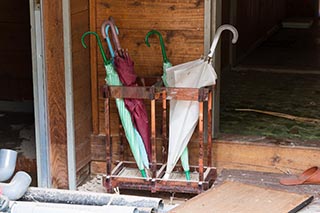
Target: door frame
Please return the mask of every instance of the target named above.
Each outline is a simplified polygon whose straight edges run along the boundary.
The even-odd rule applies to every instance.
[[[221,25],[222,13],[222,0],[205,0],[204,5],[205,10],[204,13],[204,55],[207,55],[211,45],[215,33],[217,28]],[[217,139],[218,135],[220,126],[220,85],[221,79],[220,81],[221,73],[221,46],[220,41],[217,46],[216,51],[213,57],[213,63],[217,76],[216,86],[214,91],[212,101],[213,101],[212,116],[212,137]]]
[[[39,187],[43,187],[50,188],[51,186],[50,156],[49,148],[48,125],[47,103],[46,78],[46,69],[44,59],[44,44],[42,16],[42,10],[40,0],[29,0],[30,12],[30,24],[32,59],[33,90],[34,98],[35,131],[36,149],[37,175],[37,181]]]

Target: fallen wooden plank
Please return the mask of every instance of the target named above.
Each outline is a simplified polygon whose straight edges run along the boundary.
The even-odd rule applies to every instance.
[[[314,196],[291,193],[267,188],[266,188],[235,182],[226,182],[221,185],[193,198],[170,211],[171,213],[206,212],[235,212],[239,213],[256,212],[264,213],[265,212],[296,212],[311,202]]]

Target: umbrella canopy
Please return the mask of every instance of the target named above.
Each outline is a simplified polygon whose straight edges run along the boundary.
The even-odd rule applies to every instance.
[[[105,30],[104,30],[107,25],[109,25],[111,29],[113,41],[116,49],[115,53],[114,64],[116,70],[123,85],[128,86],[135,86],[137,85],[136,81],[137,77],[134,70],[134,63],[131,59],[127,51],[125,51],[121,48],[115,28],[113,18],[108,18],[110,19],[102,24],[102,30],[103,28],[102,35],[106,38]],[[149,160],[151,160],[151,138],[148,115],[146,108],[142,99],[129,99],[124,99],[126,107],[131,113],[132,118],[134,125],[142,137],[145,148],[148,155]]]
[[[123,99],[116,99],[116,103],[120,118],[122,124],[131,150],[136,162],[139,169],[143,177],[147,177],[146,176],[145,168],[149,169],[149,165],[146,152],[140,136],[135,130],[134,126],[132,122],[130,112],[126,108]],[[85,32],[82,37],[82,45],[86,48],[84,41],[85,36],[89,34],[94,34],[97,39],[98,45],[103,58],[104,64],[106,71],[106,81],[109,85],[118,86],[122,85],[118,75],[113,66],[112,61],[107,59],[104,52],[99,36],[94,32]]]
[[[167,81],[167,69],[173,66],[167,57],[164,42],[161,33],[155,30],[152,30],[148,32],[145,37],[145,42],[148,47],[150,47],[149,38],[152,34],[155,34],[159,36],[160,43],[163,60],[163,73],[162,78],[163,84],[167,87],[169,87],[169,85]],[[181,158],[181,163],[186,175],[186,179],[189,180],[190,180],[189,162],[188,153],[188,148],[186,147],[181,155],[180,160]]]
[[[184,151],[197,125],[199,113],[199,105],[197,101],[170,100],[170,110],[169,141],[169,146],[166,173],[163,179],[168,179],[178,160]],[[223,25],[218,28],[212,43],[207,59],[200,59],[175,66],[167,69],[167,82],[170,87],[179,87],[198,88],[215,84],[217,76],[211,62],[214,52],[221,34],[223,30],[230,30],[234,35],[232,42],[235,43],[238,38],[238,32],[232,25]]]

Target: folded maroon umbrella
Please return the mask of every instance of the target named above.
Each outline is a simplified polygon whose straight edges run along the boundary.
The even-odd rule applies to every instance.
[[[104,25],[109,24],[111,28],[112,35],[113,41],[116,51],[114,61],[114,66],[119,76],[120,80],[124,86],[137,86],[136,79],[137,81],[137,76],[134,70],[134,63],[127,52],[122,49],[120,45],[114,25],[114,20],[109,18],[109,21],[105,22]],[[126,108],[128,109],[131,114],[132,120],[136,128],[141,136],[144,143],[145,148],[148,155],[149,161],[151,161],[151,147],[150,130],[147,111],[142,99],[129,99],[124,99]]]

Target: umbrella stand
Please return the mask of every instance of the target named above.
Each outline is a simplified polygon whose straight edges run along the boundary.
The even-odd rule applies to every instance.
[[[202,88],[176,88],[149,86],[140,87],[116,86],[107,85],[103,88],[106,100],[105,103],[110,103],[110,99],[125,98],[138,98],[150,101],[151,107],[151,126],[152,158],[151,168],[152,176],[149,180],[136,176],[128,175],[128,171],[132,171],[135,166],[135,162],[120,161],[111,172],[105,176],[105,185],[108,191],[112,191],[115,188],[135,190],[149,190],[152,192],[177,192],[198,194],[210,188],[216,177],[216,168],[207,166],[205,159],[211,164],[211,147],[212,149],[211,140],[211,106],[213,86]],[[198,102],[200,111],[199,116],[199,126],[198,130],[199,134],[199,158],[197,166],[190,166],[191,174],[191,180],[188,181],[183,178],[163,180],[166,168],[166,164],[162,162],[156,154],[157,145],[156,142],[157,138],[156,131],[156,114],[162,114],[155,111],[162,110],[163,122],[164,128],[167,124],[166,117],[166,106],[170,103],[170,99],[194,101]],[[208,123],[204,123],[204,105],[207,105]],[[106,140],[109,144],[106,144],[107,147],[111,147],[111,135],[106,135],[110,138]],[[157,109],[155,102],[163,103],[161,108]],[[106,110],[105,119],[109,119],[110,112]],[[181,166],[176,166],[176,170],[184,171]],[[207,137],[207,149],[205,149],[204,141]],[[112,156],[110,151],[108,158],[112,163]],[[164,139],[167,133],[163,132],[162,139]],[[107,105],[106,109],[111,109]],[[107,132],[111,131],[106,129]]]

